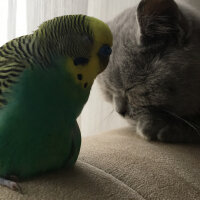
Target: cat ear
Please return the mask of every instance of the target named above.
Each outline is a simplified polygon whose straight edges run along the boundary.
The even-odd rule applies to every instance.
[[[179,40],[184,38],[187,34],[188,26],[187,22],[185,18],[174,1],[175,0],[141,0],[141,1],[138,6],[137,11],[137,18],[139,26],[140,36],[140,43],[144,44],[145,45],[151,44],[155,42],[161,41],[163,42],[167,40],[173,39]]]

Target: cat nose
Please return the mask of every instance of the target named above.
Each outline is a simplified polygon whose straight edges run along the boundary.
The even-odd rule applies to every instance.
[[[122,110],[118,111],[119,114],[124,117],[126,114],[126,110]]]
[[[126,115],[127,111],[127,103],[125,98],[121,96],[115,96],[113,99],[114,107],[115,111],[120,114],[120,115],[124,117]]]
[[[115,105],[115,109],[117,113],[124,117],[126,114],[127,113],[127,109],[125,105],[118,103],[116,107]]]

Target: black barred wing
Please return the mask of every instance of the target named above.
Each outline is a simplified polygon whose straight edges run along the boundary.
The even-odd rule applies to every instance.
[[[26,35],[28,36],[23,36],[19,38],[13,40],[0,47],[0,108],[4,105],[6,104],[6,100],[4,96],[4,94],[10,91],[10,88],[12,84],[16,83],[20,75],[24,70],[27,66],[30,66],[31,58],[31,51],[30,46],[32,43],[30,35]]]

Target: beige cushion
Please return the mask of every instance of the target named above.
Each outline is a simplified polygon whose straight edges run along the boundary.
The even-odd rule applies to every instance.
[[[144,199],[161,200],[196,200],[200,199],[200,146],[196,145],[165,144],[156,142],[148,142],[135,135],[131,129],[120,129],[105,133],[96,136],[88,137],[83,139],[82,147],[79,159],[74,169],[68,170],[63,170],[36,178],[32,180],[20,183],[24,193],[22,195],[0,186],[0,200],[80,200],[110,200],[108,199],[119,200],[127,199],[136,200]]]

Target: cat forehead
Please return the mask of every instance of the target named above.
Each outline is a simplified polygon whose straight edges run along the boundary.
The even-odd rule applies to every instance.
[[[163,79],[160,81],[165,81],[166,79],[171,77],[173,73],[179,72],[180,68],[178,67],[181,65],[183,69],[183,59],[179,59],[184,57],[184,53],[179,52],[175,51],[177,50],[165,51],[162,56],[161,54],[156,52],[150,54],[142,52],[138,50],[132,50],[128,53],[122,57],[119,55],[116,63],[115,56],[112,57],[110,63],[105,73],[107,74],[107,80],[116,87],[118,88],[122,87],[126,88],[130,84],[140,84],[146,81],[151,83],[156,82],[157,79]],[[188,62],[187,60],[184,64],[186,66]]]

